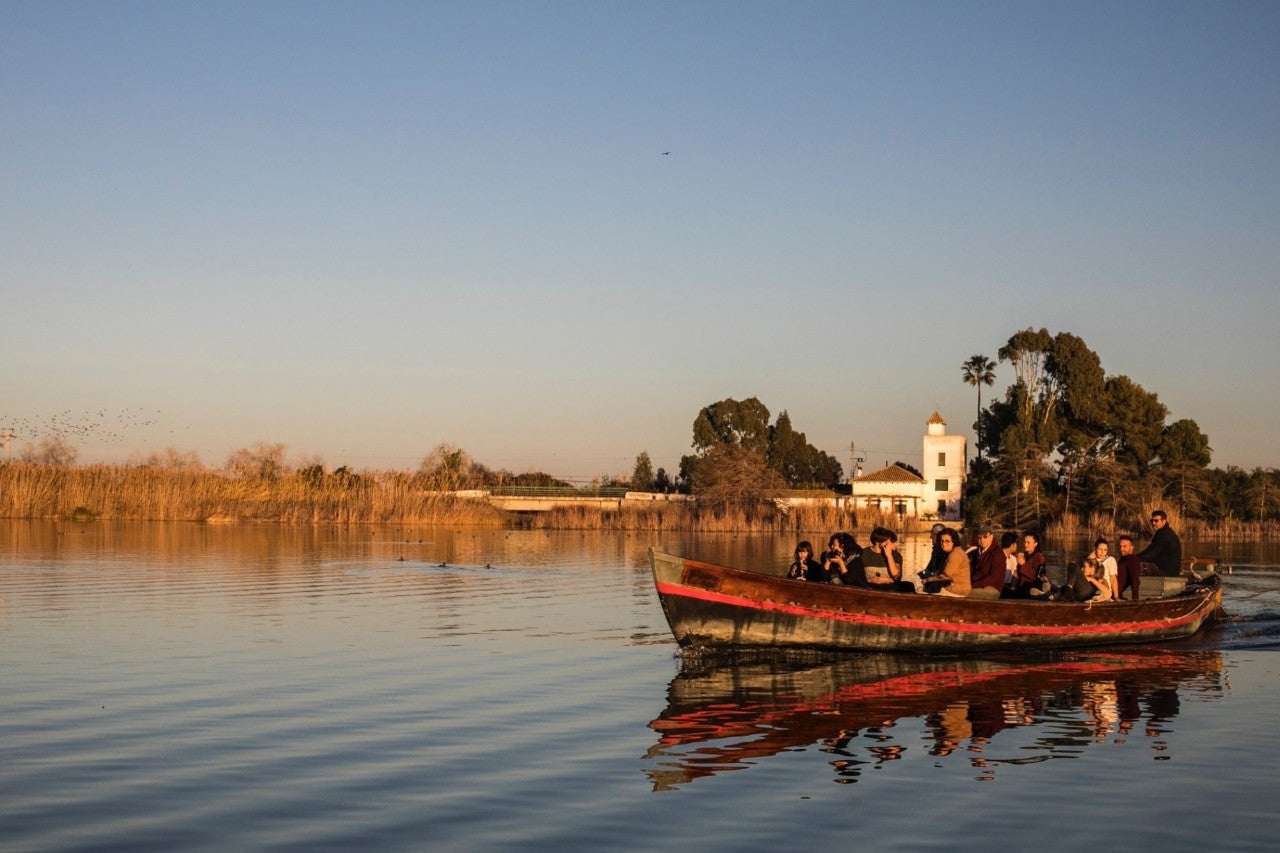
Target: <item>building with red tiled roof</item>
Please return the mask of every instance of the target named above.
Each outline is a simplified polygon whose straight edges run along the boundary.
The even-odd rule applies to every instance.
[[[853,508],[870,508],[914,518],[931,517],[947,520],[961,519],[961,501],[966,451],[966,437],[946,434],[946,422],[937,411],[926,422],[926,433],[923,438],[923,477],[895,464],[856,477],[850,482]]]

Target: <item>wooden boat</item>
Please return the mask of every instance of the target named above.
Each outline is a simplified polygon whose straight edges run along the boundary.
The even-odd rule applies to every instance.
[[[803,582],[689,559],[654,550],[651,556],[656,591],[676,641],[684,648],[712,650],[764,648],[778,649],[945,654],[1013,649],[1040,650],[1161,641],[1191,636],[1221,611],[1221,577],[1215,570],[1186,583],[1175,595],[1094,604],[1020,600],[980,600]]]

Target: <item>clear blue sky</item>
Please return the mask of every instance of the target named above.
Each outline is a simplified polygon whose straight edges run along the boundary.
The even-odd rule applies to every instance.
[[[1079,334],[1112,374],[1127,374],[1210,435],[1215,465],[1274,466],[1280,383],[1280,4],[1268,2],[874,3],[0,2],[0,6],[0,333],[3,337],[0,424],[35,442],[57,423],[82,424],[81,462],[176,446],[214,464],[254,441],[284,442],[291,457],[320,454],[329,465],[410,469],[439,442],[455,443],[489,466],[575,477],[628,473],[640,450],[673,474],[700,407],[726,397],[756,396],[846,465],[851,440],[876,464],[918,460],[925,419],[938,408],[955,431],[969,432],[977,402],[959,367],[1028,325]],[[1002,364],[992,395],[1013,381]]]

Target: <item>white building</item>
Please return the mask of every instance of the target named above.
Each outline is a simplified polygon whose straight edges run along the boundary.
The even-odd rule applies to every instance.
[[[926,422],[926,432],[923,438],[923,478],[897,465],[892,465],[854,478],[851,482],[852,507],[878,509],[915,518],[934,517],[943,520],[959,520],[962,512],[961,502],[967,441],[963,435],[946,435],[946,421],[936,411]]]
[[[926,433],[923,439],[923,473],[924,489],[923,500],[926,512],[932,512],[941,520],[957,520],[962,517],[961,496],[965,473],[966,448],[967,440],[964,435],[946,435],[946,422],[937,411],[926,422]]]

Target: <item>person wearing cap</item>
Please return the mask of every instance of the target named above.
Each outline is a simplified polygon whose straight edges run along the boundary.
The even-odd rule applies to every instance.
[[[994,529],[987,525],[982,525],[977,532],[978,550],[977,560],[972,572],[970,598],[998,599],[1003,588],[1006,564],[1004,551],[995,545]]]

